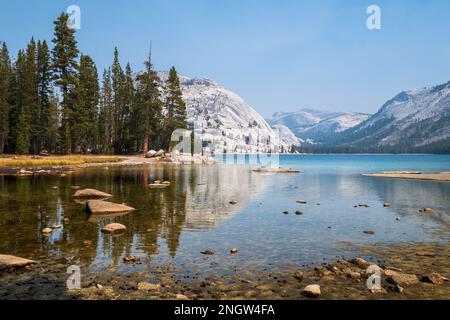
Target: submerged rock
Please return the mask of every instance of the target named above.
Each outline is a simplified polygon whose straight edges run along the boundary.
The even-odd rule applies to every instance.
[[[302,215],[303,213],[303,212],[298,210],[294,212],[296,213],[294,214],[298,215]]]
[[[119,204],[105,201],[101,200],[89,200],[86,204],[87,209],[93,214],[111,214],[116,213],[131,212],[135,210],[135,208],[123,204]]]
[[[230,251],[231,254],[237,254],[239,250],[237,249],[239,248],[232,248]]]
[[[298,202],[296,203],[303,204],[307,204],[307,201],[305,200],[299,200],[295,202]]]
[[[305,296],[312,297],[318,297],[321,293],[321,289],[319,285],[313,284],[314,285],[309,285],[304,288],[303,292]]]
[[[434,213],[435,211],[431,208],[422,208],[424,209],[420,209],[419,212],[422,213]]]
[[[233,200],[232,200],[228,202],[230,203],[229,204],[233,205],[237,204],[237,201]]]
[[[363,233],[370,235],[371,235],[375,234],[375,232],[371,230],[364,230]]]
[[[205,255],[214,255],[214,252],[212,250],[208,249],[205,250],[201,252],[201,253]]]
[[[371,265],[373,264],[369,262],[362,258],[358,258],[360,257],[356,258],[351,261],[352,263],[357,265],[359,268],[366,269]]]
[[[386,202],[382,205],[385,207],[390,207],[390,204]]]
[[[435,272],[428,274],[421,277],[421,281],[424,282],[431,283],[436,285],[440,285],[444,283],[446,281],[448,281],[448,279],[444,277],[437,273],[433,273]]]
[[[0,254],[0,270],[6,268],[21,268],[29,265],[36,264],[37,262],[33,260],[26,259],[19,257],[11,255],[6,255]]]
[[[127,227],[123,225],[118,223],[111,223],[102,228],[101,231],[105,233],[112,234],[122,233],[126,231]]]
[[[49,234],[53,232],[53,229],[51,228],[44,228],[42,231],[42,233],[47,234]]]
[[[301,271],[296,271],[293,276],[294,278],[300,282],[303,281],[304,277],[304,273]]]
[[[146,282],[142,282],[138,283],[138,290],[145,291],[150,291],[159,290],[161,286],[160,284],[154,284]]]
[[[104,199],[112,197],[112,195],[95,189],[80,189],[82,190],[77,190],[73,196],[73,198],[78,199]]]
[[[126,263],[136,262],[140,261],[140,258],[135,256],[130,255],[123,257],[123,261]]]

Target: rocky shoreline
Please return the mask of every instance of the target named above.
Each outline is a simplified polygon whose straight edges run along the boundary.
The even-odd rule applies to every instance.
[[[351,259],[339,259],[333,262],[306,268],[297,268],[291,267],[281,270],[268,271],[246,270],[236,271],[234,276],[226,277],[218,275],[207,277],[186,276],[178,273],[176,267],[164,265],[147,272],[125,273],[116,273],[113,268],[107,272],[82,275],[81,290],[66,290],[67,273],[65,261],[55,261],[53,265],[46,266],[38,263],[18,269],[3,269],[0,273],[0,299],[67,299],[108,300],[149,299],[192,300],[212,299],[216,300],[229,299],[261,299],[265,300],[282,299],[296,300],[303,299],[450,299],[450,282],[446,279],[450,273],[450,259],[447,243],[424,243],[422,244],[400,244],[387,247],[377,246],[368,246],[357,249],[361,255]],[[381,288],[368,289],[366,282],[372,271],[378,267],[381,273]],[[127,264],[142,263],[138,257],[125,258],[121,263]]]

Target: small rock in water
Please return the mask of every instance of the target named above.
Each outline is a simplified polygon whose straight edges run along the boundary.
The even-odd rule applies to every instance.
[[[160,284],[155,284],[144,282],[140,282],[142,283],[138,283],[138,290],[147,291],[159,290],[160,288]]]
[[[298,210],[294,212],[296,213],[294,214],[298,215],[302,215],[303,213],[303,212]]]
[[[448,281],[448,279],[444,277],[437,273],[433,273],[435,272],[428,274],[421,277],[421,281],[424,282],[433,283],[431,284],[439,285],[443,284],[446,281]]]
[[[294,273],[293,277],[300,282],[303,281],[304,277],[304,273],[302,271],[298,271]]]
[[[360,257],[353,259],[351,262],[355,264],[360,268],[365,269],[367,269],[372,263],[369,262],[362,258],[358,258]]]
[[[123,204],[119,204],[101,200],[90,200],[86,202],[86,206],[89,211],[94,214],[107,214],[120,213],[131,212],[135,210],[134,208],[127,206]]]
[[[304,288],[303,292],[305,296],[312,297],[317,297],[321,294],[321,290],[319,285],[315,285],[315,284],[313,285],[309,285]]]
[[[382,205],[385,207],[390,207],[390,204],[386,202]]]
[[[413,274],[410,274],[402,273],[390,270],[386,270],[385,272],[385,276],[387,276],[387,280],[392,283],[403,287],[416,284],[420,282],[417,276]]]
[[[233,205],[237,204],[237,201],[233,200],[232,200],[228,202],[230,203],[229,204]]]
[[[371,235],[375,234],[375,232],[371,230],[364,230],[363,233],[370,235]]]
[[[419,212],[424,213],[434,213],[434,210],[431,208],[422,208],[424,209],[420,209]]]
[[[112,197],[112,195],[95,189],[83,189],[81,190],[77,190],[73,196],[72,197],[76,199],[103,199]]]
[[[49,228],[45,228],[41,231],[43,232],[41,233],[48,234],[52,233],[53,229]]]
[[[283,214],[288,215],[290,213],[287,211],[283,211]]]
[[[115,234],[125,232],[127,228],[123,225],[118,223],[112,223],[105,226],[105,227],[101,229],[102,232],[110,234]]]
[[[230,250],[231,254],[235,254],[238,253],[239,249],[238,251],[238,248],[233,248]]]
[[[35,264],[38,262],[32,260],[26,259],[23,258],[10,255],[6,255],[0,254],[0,270],[4,268],[21,268],[30,265]]]
[[[436,254],[428,252],[416,252],[417,257],[418,256],[429,257],[436,257]]]
[[[205,255],[214,255],[214,252],[212,250],[208,249],[205,250],[201,252],[201,253]]]
[[[305,200],[299,200],[295,202],[298,202],[296,203],[303,204],[307,204],[307,201]]]
[[[398,215],[395,219],[396,221],[400,221],[401,219]]]
[[[388,292],[384,289],[385,288],[373,286],[370,290],[371,293],[376,294],[384,294]]]
[[[135,256],[129,255],[127,257],[126,255],[123,259],[123,261],[127,263],[130,262],[136,262],[140,260],[140,258]]]

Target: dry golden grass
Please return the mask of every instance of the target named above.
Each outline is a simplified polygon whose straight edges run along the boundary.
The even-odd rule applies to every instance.
[[[75,155],[70,155],[66,156],[44,156],[40,157],[26,156],[18,156],[0,157],[0,167],[9,167],[7,168],[16,167],[30,167],[49,166],[72,165],[91,163],[104,163],[117,162],[121,161],[120,157],[114,156]]]

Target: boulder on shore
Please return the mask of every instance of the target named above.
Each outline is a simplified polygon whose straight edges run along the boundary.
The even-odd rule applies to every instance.
[[[101,231],[105,233],[112,234],[116,234],[120,233],[125,232],[127,228],[123,225],[118,223],[111,223],[102,228]]]
[[[313,285],[309,285],[304,288],[304,295],[310,297],[316,297],[320,295],[321,294],[321,290],[319,285],[315,285],[315,284]]]
[[[89,200],[86,204],[87,209],[93,214],[110,214],[119,213],[130,212],[135,210],[135,208],[123,204],[119,204],[101,200]]]
[[[404,287],[412,285],[419,283],[419,279],[416,275],[412,274],[401,273],[393,270],[385,270],[384,274],[387,278],[388,281],[394,284]]]
[[[80,189],[82,190],[77,190],[73,196],[73,198],[78,199],[104,199],[112,197],[112,195],[95,189]]]
[[[155,157],[155,156],[157,152],[155,150],[151,150],[149,151],[145,154],[145,158],[150,158]]]
[[[30,265],[35,264],[38,262],[32,260],[26,259],[23,258],[10,255],[6,255],[0,254],[0,271],[1,269],[10,268],[21,268]]]
[[[165,152],[165,151],[161,149],[155,153],[155,157],[160,157],[164,156]]]

